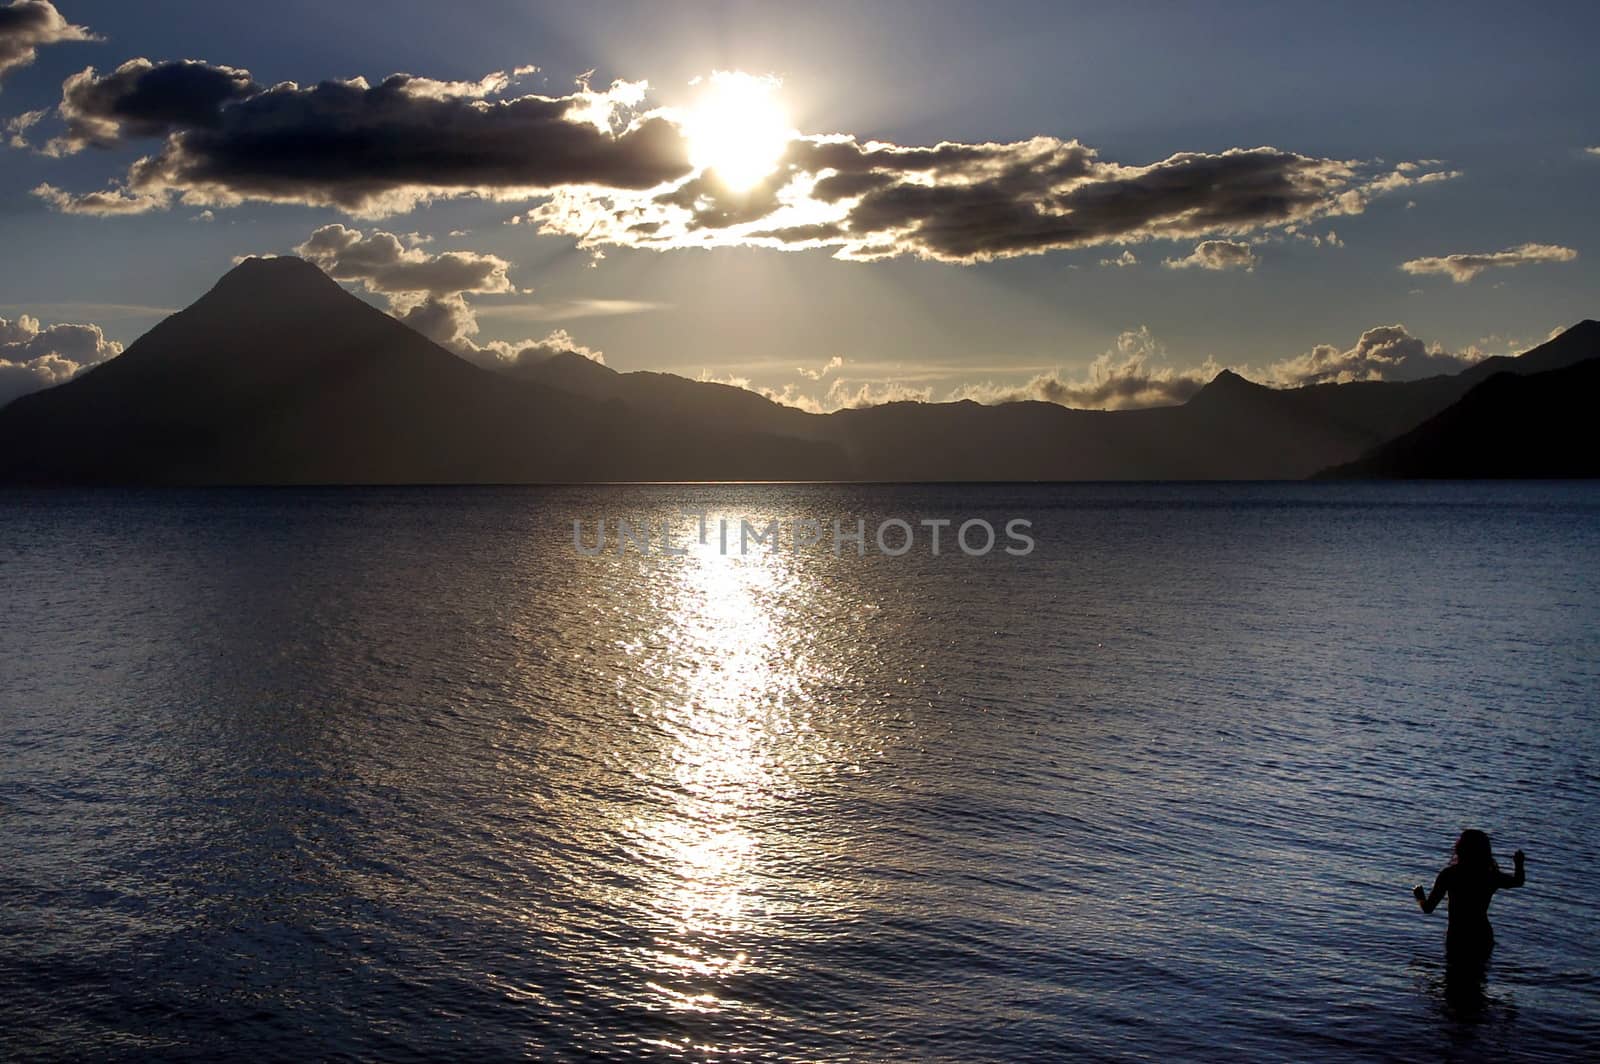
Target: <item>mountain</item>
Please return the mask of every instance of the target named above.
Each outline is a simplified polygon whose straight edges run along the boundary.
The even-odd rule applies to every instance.
[[[772,432],[797,438],[818,439],[826,436],[825,418],[774,402],[749,389],[713,382],[692,380],[672,374],[647,371],[621,373],[576,353],[564,352],[517,370],[519,378],[591,398],[621,401],[637,407],[671,409],[696,421],[714,423],[727,427]]]
[[[1461,399],[1470,389],[1497,373],[1530,374],[1563,368],[1600,355],[1600,321],[1585,320],[1517,357],[1496,356],[1480,361],[1459,374],[1408,381],[1371,381],[1306,386],[1285,391],[1309,415],[1347,428],[1365,437],[1364,452],[1407,431]]]
[[[846,453],[854,480],[923,480],[1301,479],[1354,458],[1409,430],[1456,402],[1484,377],[1495,372],[1532,373],[1600,355],[1600,323],[1585,321],[1517,358],[1492,358],[1459,375],[1400,382],[1363,382],[1276,389],[1255,384],[1226,369],[1182,406],[1112,412],[1077,410],[1037,401],[984,406],[974,403],[898,403],[817,416],[777,404],[746,390],[658,373],[620,373],[572,355],[532,367],[532,379],[591,397],[620,398],[637,407],[670,407],[722,424],[764,428],[787,436],[834,443]]]
[[[830,446],[694,420],[662,409],[635,409],[508,377],[470,364],[347,292],[314,266],[295,257],[244,260],[193,305],[161,322],[117,357],[59,386],[19,398],[0,411],[0,480],[34,482],[235,483],[454,483],[693,479],[833,479],[849,472],[841,454]]]
[[[1470,386],[1476,385],[1501,372],[1525,375],[1567,368],[1600,356],[1600,321],[1587,319],[1554,336],[1545,342],[1518,356],[1494,356],[1477,363],[1458,376]]]
[[[1600,436],[1589,419],[1600,396],[1600,357],[1534,374],[1496,373],[1476,385],[1458,402],[1412,430],[1353,461],[1321,473],[1325,479],[1376,478],[1452,479],[1457,478],[1580,478],[1600,476]]]
[[[119,356],[57,387],[22,397],[0,410],[0,482],[223,483],[510,483],[651,480],[860,480],[875,481],[1297,479],[1342,466],[1423,424],[1501,374],[1550,372],[1600,354],[1600,324],[1589,320],[1516,359],[1491,359],[1455,377],[1273,389],[1224,371],[1181,406],[1111,412],[1069,409],[1052,403],[900,403],[814,415],[744,389],[653,372],[622,373],[571,353],[508,373],[488,370],[458,357],[345,291],[314,266],[296,258],[246,259],[191,306],[158,324]]]

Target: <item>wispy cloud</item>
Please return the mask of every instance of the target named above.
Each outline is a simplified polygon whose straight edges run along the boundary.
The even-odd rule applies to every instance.
[[[477,317],[526,321],[560,321],[599,317],[623,316],[672,309],[672,303],[638,300],[597,299],[573,299],[549,302],[513,304],[484,305],[477,308]]]
[[[176,312],[180,308],[148,305],[81,301],[66,301],[24,304],[0,304],[0,312],[31,313],[57,319],[79,317],[104,318],[124,317],[141,318],[164,317]]]
[[[1490,269],[1515,267],[1532,264],[1568,262],[1578,258],[1577,250],[1559,245],[1528,243],[1516,247],[1493,253],[1470,253],[1413,259],[1402,263],[1401,269],[1410,274],[1447,274],[1455,283],[1467,283],[1483,272]]]
[[[50,113],[48,109],[40,109],[22,113],[6,121],[5,128],[8,146],[15,149],[26,149],[30,147],[27,135],[29,130],[43,119]]]
[[[820,381],[831,372],[842,369],[845,364],[843,356],[835,355],[819,368],[815,370],[800,367],[796,370],[801,376],[813,381]]]

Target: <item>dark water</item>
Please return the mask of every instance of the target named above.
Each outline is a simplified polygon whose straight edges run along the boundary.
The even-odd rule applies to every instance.
[[[1600,829],[1600,486],[736,487],[4,494],[0,510],[0,1058],[320,1059],[1565,1059],[1600,1046]],[[712,541],[683,558],[576,554],[571,519],[668,514],[683,507],[757,517],[1028,517],[1039,545],[1030,556],[834,556],[828,549],[721,557]],[[1529,884],[1496,898],[1497,954],[1485,985],[1447,988],[1440,956],[1444,916],[1418,914],[1408,889],[1437,871],[1457,830],[1490,829],[1501,857],[1527,849]]]

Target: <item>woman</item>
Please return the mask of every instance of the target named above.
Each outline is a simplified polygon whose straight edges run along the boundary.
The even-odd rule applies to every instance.
[[[1489,836],[1482,831],[1470,829],[1462,832],[1455,844],[1453,860],[1438,875],[1431,892],[1425,892],[1421,885],[1416,886],[1413,893],[1423,912],[1431,913],[1442,899],[1449,897],[1446,954],[1448,963],[1480,963],[1486,960],[1494,945],[1493,929],[1487,918],[1489,904],[1496,889],[1519,887],[1525,883],[1523,850],[1513,854],[1514,872],[1510,874],[1501,871],[1492,854]]]

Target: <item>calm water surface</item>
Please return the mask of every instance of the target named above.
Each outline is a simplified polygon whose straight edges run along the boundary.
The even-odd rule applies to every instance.
[[[726,487],[4,493],[0,511],[0,1056],[16,1059],[776,1059],[823,1060],[1572,1059],[1600,1045],[1600,706],[1600,486],[1557,484],[1416,486]],[[1039,545],[1029,557],[718,554],[715,540],[683,557],[575,553],[571,520],[664,517],[685,508],[756,518],[1028,517]],[[1530,883],[1495,900],[1499,948],[1484,987],[1447,988],[1441,961],[1443,912],[1424,918],[1410,899],[1464,825],[1491,830],[1501,857],[1526,848]]]

